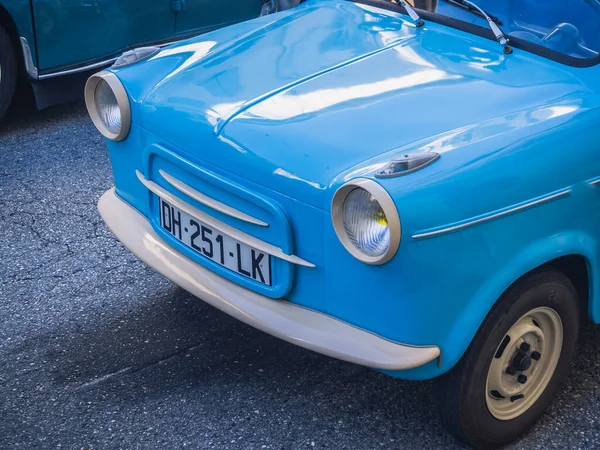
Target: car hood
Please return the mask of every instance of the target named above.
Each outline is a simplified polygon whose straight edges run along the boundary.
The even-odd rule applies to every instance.
[[[355,173],[369,176],[369,170],[402,152],[419,150],[419,145],[432,137],[454,135],[481,123],[494,123],[507,132],[536,118],[535,110],[546,109],[585,88],[567,67],[519,50],[505,56],[499,43],[429,21],[418,29],[402,14],[343,0],[311,1],[289,12],[278,14],[205,35],[165,50],[130,73],[125,70],[119,74],[133,99],[133,120],[191,160],[226,171],[327,210],[332,188]],[[444,141],[437,140],[437,148],[443,151]],[[462,146],[454,137],[452,149]]]

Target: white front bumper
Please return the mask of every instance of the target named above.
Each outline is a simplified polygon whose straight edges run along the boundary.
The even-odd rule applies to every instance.
[[[102,218],[118,239],[140,259],[160,273],[189,292],[222,311],[254,327],[291,343],[342,360],[374,368],[389,370],[405,370],[421,366],[437,358],[441,350],[435,346],[418,347],[393,342],[321,313],[310,310],[283,300],[274,300],[251,291],[219,276],[170,247],[156,234],[148,220],[116,195],[114,189],[109,189],[99,200],[98,207]]]

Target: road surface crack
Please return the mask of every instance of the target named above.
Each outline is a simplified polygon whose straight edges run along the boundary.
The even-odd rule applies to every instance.
[[[115,377],[122,375],[130,375],[154,366],[164,364],[180,356],[195,350],[202,346],[202,344],[192,345],[179,351],[164,357],[154,360],[152,360],[138,367],[127,367],[95,378],[78,386],[75,390],[79,390],[94,386]]]

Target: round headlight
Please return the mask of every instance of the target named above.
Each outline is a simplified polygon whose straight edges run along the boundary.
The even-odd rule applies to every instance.
[[[103,135],[109,139],[119,141],[125,138],[129,132],[131,120],[130,104],[125,89],[115,74],[103,71],[92,76],[88,81],[85,88],[85,97],[87,109],[94,124]]]
[[[346,197],[343,208],[343,222],[345,230],[352,244],[359,250],[369,256],[380,256],[389,248],[390,240],[390,232],[388,222],[382,207],[371,193],[361,188],[356,188],[349,193]]]
[[[96,110],[103,124],[111,133],[118,134],[121,128],[121,114],[115,94],[105,80],[100,80],[96,87],[94,95],[95,97],[95,104]]]
[[[395,254],[399,245],[401,234],[400,220],[394,203],[388,193],[376,182],[366,179],[357,179],[345,184],[335,193],[332,205],[332,218],[336,234],[346,249],[355,257],[363,262],[370,264],[382,264],[390,260]]]

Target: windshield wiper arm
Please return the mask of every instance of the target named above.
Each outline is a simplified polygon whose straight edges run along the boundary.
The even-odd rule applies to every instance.
[[[482,13],[482,9],[477,7],[473,7],[469,2],[464,2],[461,0],[442,0],[448,3],[453,4],[453,5],[461,7],[468,11],[473,13],[481,17],[485,17]],[[496,25],[501,26],[503,25],[502,21],[497,17],[484,10],[483,10],[491,19]]]
[[[469,11],[474,12],[473,9],[479,12],[487,21],[496,39],[503,47],[505,55],[512,53],[512,47],[509,46],[509,40],[504,34],[496,23],[489,14],[484,11],[484,10],[474,3],[468,0],[443,0],[450,4],[463,6]]]
[[[423,21],[415,10],[404,0],[392,0],[394,1],[402,6],[411,19],[416,27],[420,27],[424,25],[424,21]]]

